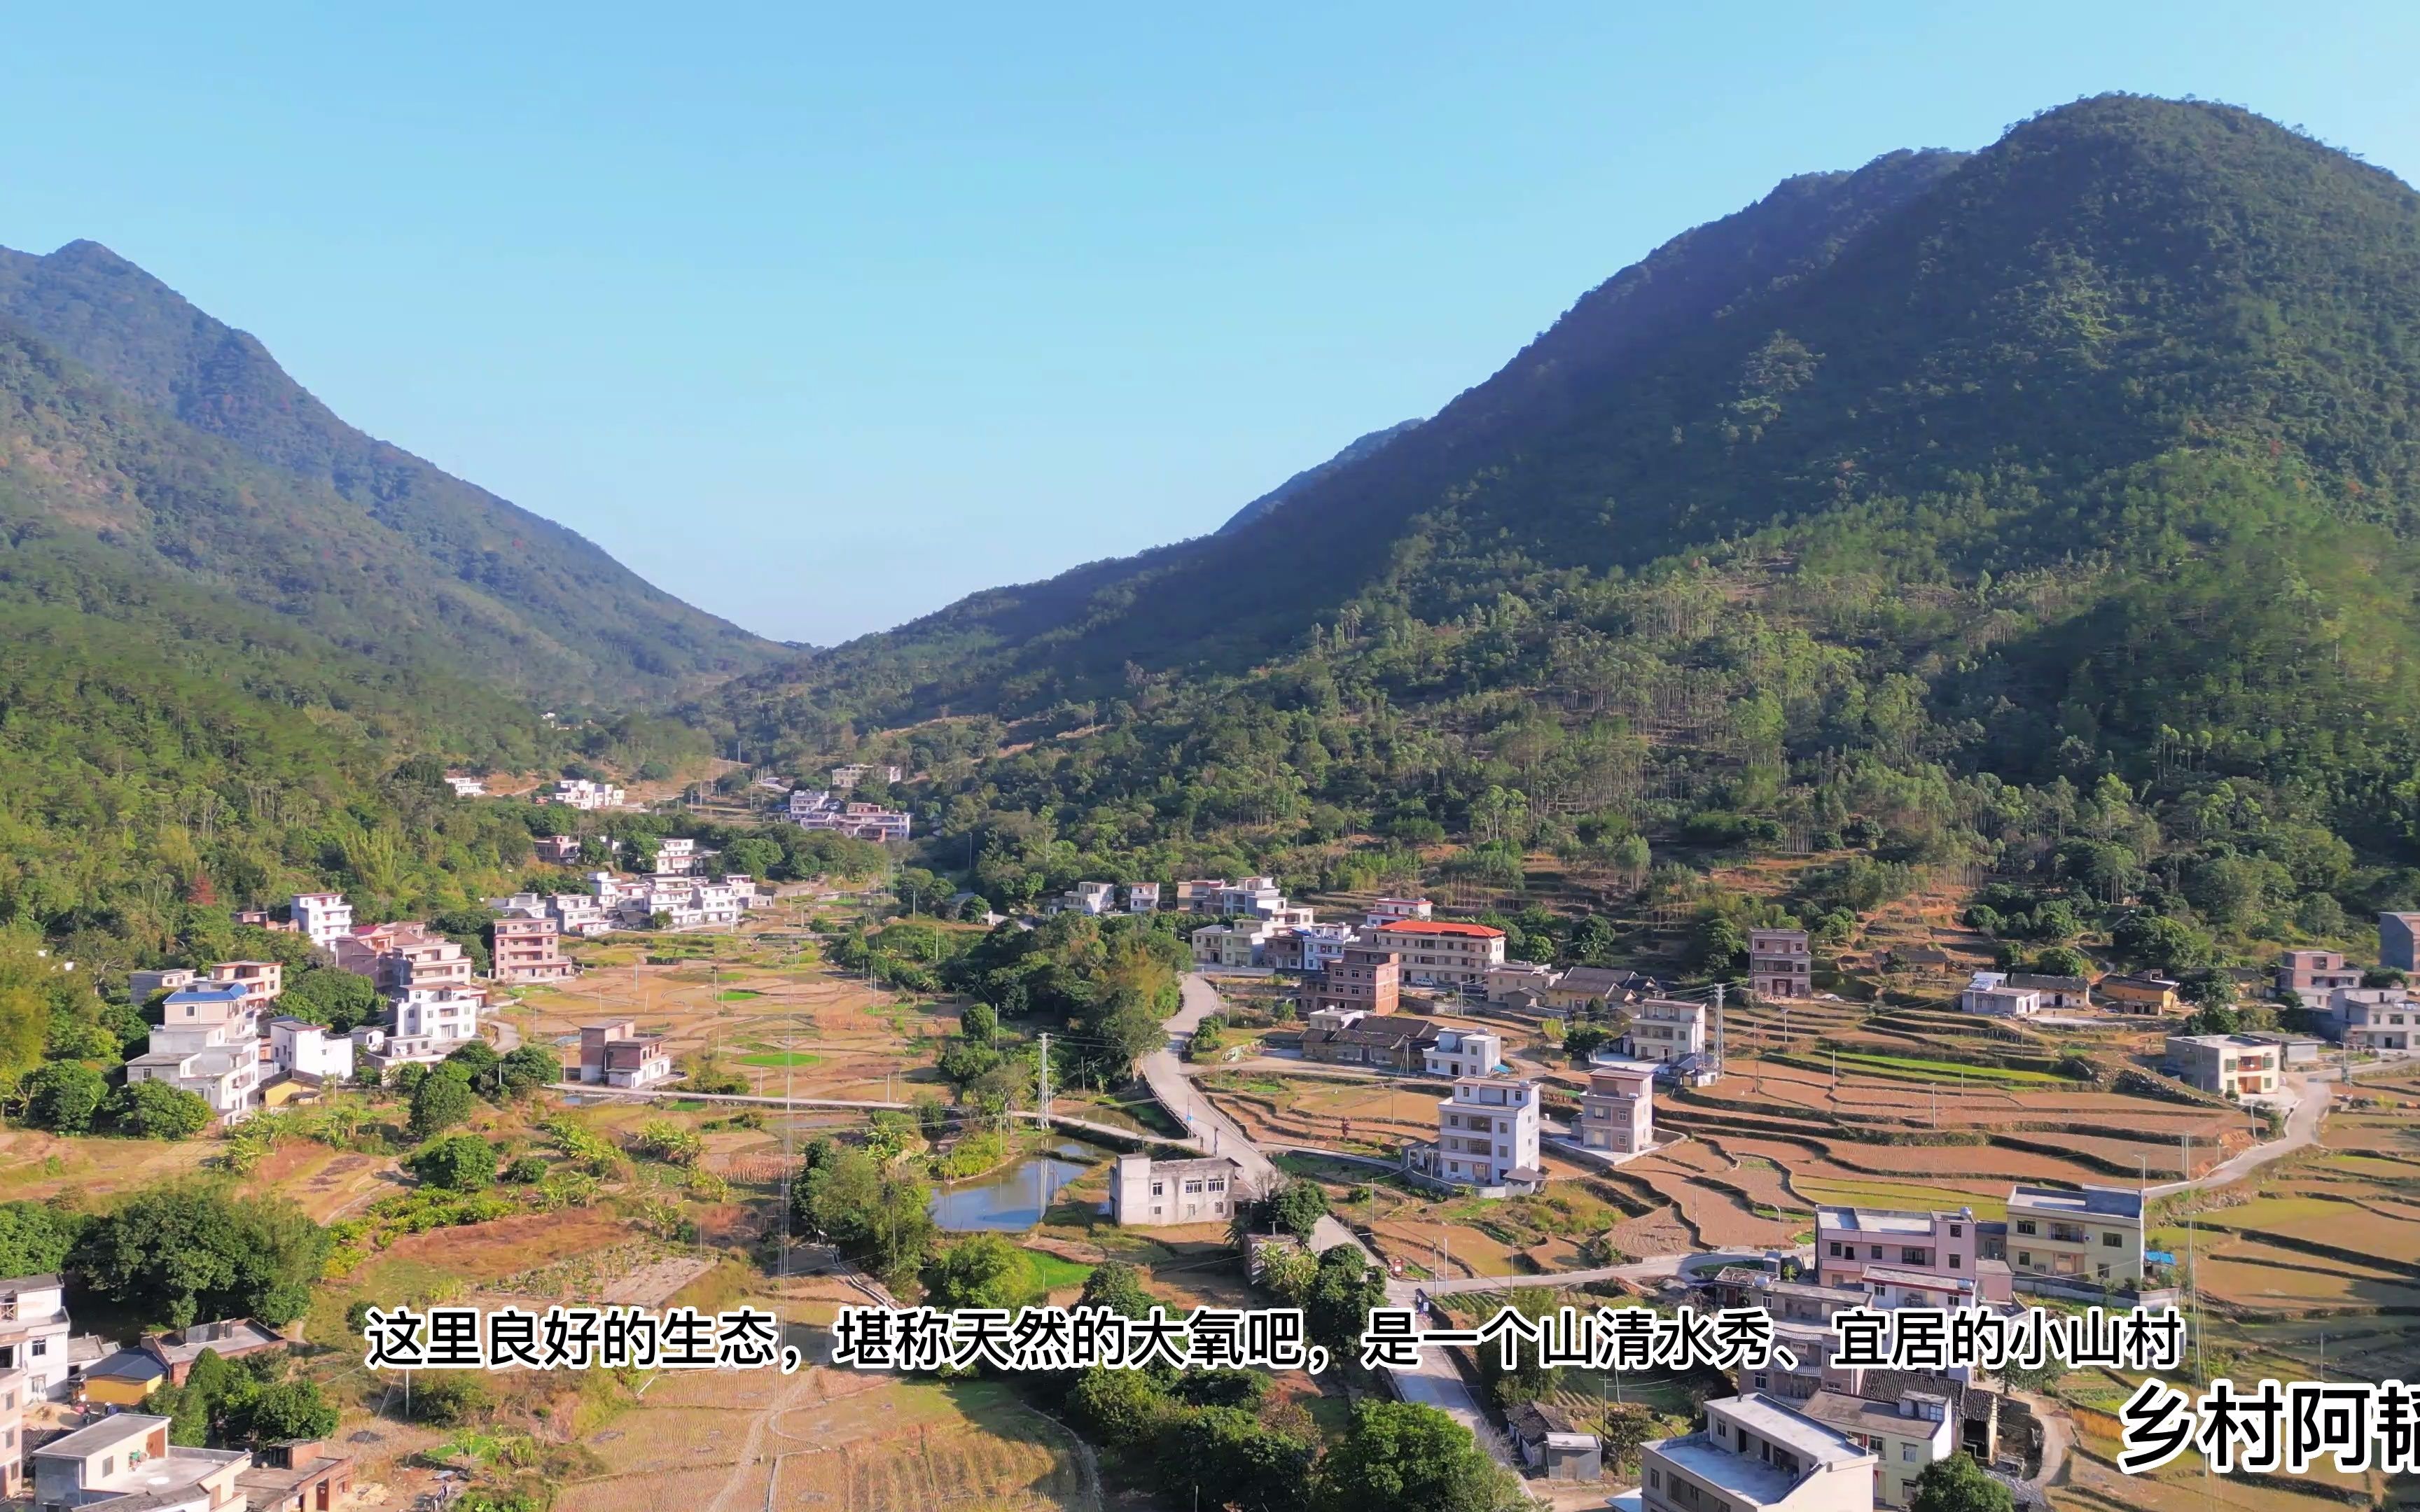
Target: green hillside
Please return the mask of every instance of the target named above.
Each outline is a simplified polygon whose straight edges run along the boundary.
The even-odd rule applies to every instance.
[[[344,647],[393,663],[427,663],[549,700],[619,702],[668,697],[759,664],[779,648],[658,591],[584,539],[350,427],[284,373],[256,340],[210,317],[140,269],[95,243],[79,240],[43,257],[0,251],[0,474],[11,508],[134,554],[142,569],[179,575],[274,611]]]
[[[2420,350],[2420,195],[2347,155],[2229,107],[2108,96],[2045,113],[1978,154],[1895,154],[1854,174],[1800,178],[1610,280],[1491,379],[1372,455],[1314,481],[1272,517],[1224,535],[970,599],[923,621],[735,684],[712,716],[804,760],[887,743],[927,770],[940,857],[990,852],[988,881],[1015,888],[1089,870],[1277,867],[1334,882],[1439,865],[1412,848],[1454,839],[1453,869],[1517,884],[1524,852],[1655,887],[1635,835],[1658,854],[1838,853],[1792,906],[1816,913],[1945,870],[2000,878],[2011,909],[2134,897],[2199,940],[2329,933],[2342,910],[2419,898],[2412,534]]]

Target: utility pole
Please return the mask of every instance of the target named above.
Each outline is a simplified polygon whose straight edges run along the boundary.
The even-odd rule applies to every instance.
[[[1715,1012],[1714,1068],[1718,1075],[1727,1073],[1725,1023],[1726,984],[1718,980],[1714,986],[1714,1000]]]
[[[1039,1086],[1037,1107],[1038,1118],[1042,1126],[1047,1129],[1048,1124],[1050,1095],[1049,1089],[1050,1035],[1047,1030],[1039,1035],[1038,1074]]]

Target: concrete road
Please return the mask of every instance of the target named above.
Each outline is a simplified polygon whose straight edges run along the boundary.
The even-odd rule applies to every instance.
[[[2146,1187],[2146,1198],[2154,1198],[2194,1190],[2220,1187],[2240,1180],[2260,1167],[2317,1142],[2333,1095],[2333,1080],[2324,1072],[2301,1078],[2297,1102],[2288,1118],[2286,1133],[2278,1138],[2257,1144],[2194,1179]]]

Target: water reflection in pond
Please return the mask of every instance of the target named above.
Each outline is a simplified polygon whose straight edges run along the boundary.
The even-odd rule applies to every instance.
[[[983,1230],[1019,1232],[1035,1228],[1063,1188],[1081,1177],[1108,1153],[1078,1141],[1061,1140],[1040,1152],[992,1173],[935,1190],[930,1211],[941,1230],[957,1232]]]

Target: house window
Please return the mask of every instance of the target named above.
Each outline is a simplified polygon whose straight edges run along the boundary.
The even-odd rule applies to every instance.
[[[1953,1223],[1949,1225],[1949,1238],[1962,1238],[1962,1224]]]
[[[2106,1247],[2120,1247],[2122,1243],[2122,1238],[2119,1231],[2104,1231],[2102,1235],[2102,1244]]]
[[[1947,1257],[1947,1268],[1953,1270],[1959,1270],[1962,1268],[1962,1256],[1954,1252]]]
[[[2032,1263],[2030,1252],[2022,1250],[2018,1252],[2017,1264],[2022,1267],[2030,1267]]]
[[[1875,1260],[1881,1260],[1884,1257],[1884,1247],[1879,1244],[1869,1245],[1869,1258]]]
[[[1654,1489],[1661,1489],[1663,1485],[1660,1470],[1652,1468],[1648,1472],[1648,1477],[1650,1486]]]
[[[2038,1232],[2037,1224],[2031,1220],[2020,1220],[2015,1227],[2017,1233],[2027,1236],[2035,1236]]]
[[[1903,1462],[1916,1462],[1919,1457],[1919,1446],[1912,1443],[1901,1445],[1901,1458]]]

